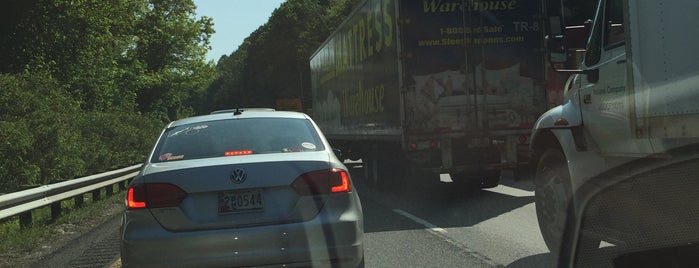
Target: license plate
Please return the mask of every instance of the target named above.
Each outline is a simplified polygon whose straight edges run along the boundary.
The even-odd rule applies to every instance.
[[[255,211],[259,211],[263,210],[263,206],[262,193],[260,190],[251,190],[249,191],[234,191],[220,192],[218,196],[218,212],[221,213],[250,212]]]

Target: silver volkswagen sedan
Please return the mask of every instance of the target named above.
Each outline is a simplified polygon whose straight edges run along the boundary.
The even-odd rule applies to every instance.
[[[123,266],[145,267],[363,267],[363,216],[360,202],[347,169],[337,157],[316,124],[306,115],[301,113],[254,109],[234,109],[184,119],[170,123],[164,130],[140,173],[129,185],[121,229],[121,257]]]

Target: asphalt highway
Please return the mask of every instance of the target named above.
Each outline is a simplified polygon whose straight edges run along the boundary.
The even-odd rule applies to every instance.
[[[468,191],[455,188],[448,176],[442,176],[442,182],[432,182],[415,180],[398,183],[392,188],[380,190],[366,187],[363,182],[360,163],[352,163],[351,167],[353,179],[361,199],[365,222],[365,261],[367,267],[554,267],[556,258],[547,249],[540,234],[535,213],[533,183],[529,181],[513,181],[510,173],[504,173],[500,186],[490,189]],[[120,215],[115,215],[96,229],[85,234],[64,248],[38,262],[35,267],[120,267],[118,243],[118,231]]]

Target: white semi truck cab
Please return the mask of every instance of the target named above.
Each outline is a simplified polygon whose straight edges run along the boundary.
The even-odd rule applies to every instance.
[[[670,150],[699,142],[699,45],[699,2],[688,0],[599,0],[592,22],[588,27],[565,27],[565,12],[548,11],[550,25],[549,49],[550,61],[561,72],[573,73],[565,84],[563,104],[548,111],[540,117],[533,128],[531,145],[536,165],[536,210],[543,237],[552,252],[556,252],[560,243],[568,205],[576,189],[586,181],[612,168],[642,158],[662,157]],[[575,45],[573,40],[587,40],[581,45]]]

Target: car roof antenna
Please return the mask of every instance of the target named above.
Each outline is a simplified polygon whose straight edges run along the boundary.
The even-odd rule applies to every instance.
[[[234,110],[234,115],[241,115],[243,111],[243,109],[237,108],[235,109]]]

